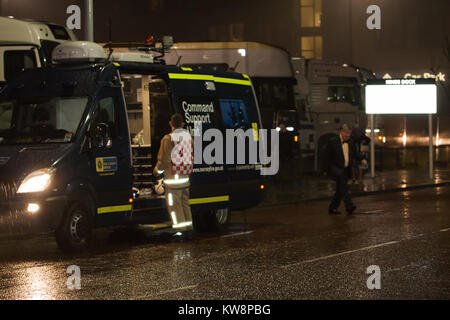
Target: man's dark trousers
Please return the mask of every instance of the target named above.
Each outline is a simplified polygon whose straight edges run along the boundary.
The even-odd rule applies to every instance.
[[[341,201],[344,201],[345,206],[347,211],[350,211],[354,205],[349,195],[348,188],[349,172],[350,168],[348,167],[343,170],[342,169],[342,173],[333,177],[336,183],[336,192],[329,207],[330,211],[335,210],[340,206]]]

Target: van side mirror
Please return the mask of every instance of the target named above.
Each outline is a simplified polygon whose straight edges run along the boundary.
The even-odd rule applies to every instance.
[[[91,140],[91,147],[96,148],[110,148],[112,145],[112,140],[111,129],[108,124],[104,123],[98,123],[91,134],[90,138]]]

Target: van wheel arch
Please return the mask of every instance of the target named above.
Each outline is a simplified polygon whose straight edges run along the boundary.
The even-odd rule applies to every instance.
[[[57,244],[61,251],[68,253],[73,253],[80,252],[88,246],[91,240],[91,232],[95,224],[95,202],[89,191],[84,189],[77,189],[71,194],[63,212],[61,220],[55,234]]]
[[[75,189],[71,189],[67,190],[68,198],[69,199],[65,209],[66,212],[70,207],[70,206],[77,202],[81,203],[85,206],[88,211],[90,222],[93,226],[95,222],[96,210],[96,200],[93,192],[86,184],[83,188],[79,187]],[[75,184],[78,185],[80,184]]]

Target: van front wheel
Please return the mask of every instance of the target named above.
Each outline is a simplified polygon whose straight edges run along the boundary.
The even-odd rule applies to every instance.
[[[61,225],[56,232],[56,241],[59,248],[64,252],[70,253],[79,252],[85,248],[90,239],[91,231],[88,215],[88,211],[79,203],[74,203],[69,208]]]

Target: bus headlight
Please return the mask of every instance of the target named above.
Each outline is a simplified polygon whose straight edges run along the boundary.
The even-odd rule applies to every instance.
[[[42,169],[33,172],[26,177],[21,184],[17,192],[18,193],[31,193],[44,191],[50,184],[51,180],[52,174],[49,169]]]

